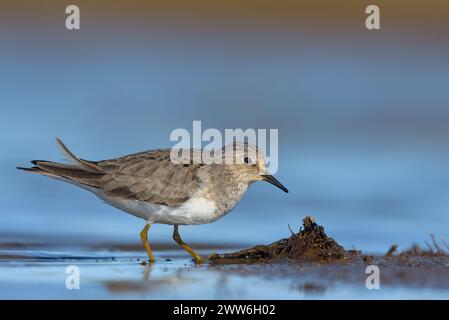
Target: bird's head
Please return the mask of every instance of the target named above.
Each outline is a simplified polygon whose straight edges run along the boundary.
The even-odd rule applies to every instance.
[[[250,183],[261,180],[262,181],[266,181],[274,185],[284,191],[288,193],[288,189],[273,176],[269,172],[266,165],[265,156],[262,150],[258,149],[254,144],[249,143],[233,142],[223,147],[223,151],[222,154],[224,163],[229,166],[232,173],[240,179],[238,180]]]

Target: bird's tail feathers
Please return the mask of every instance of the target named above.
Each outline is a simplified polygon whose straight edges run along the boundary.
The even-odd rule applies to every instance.
[[[93,162],[76,157],[62,142],[59,138],[57,141],[58,145],[65,155],[71,162],[71,164],[65,164],[42,160],[34,160],[30,162],[35,166],[30,168],[18,167],[16,168],[28,172],[35,173],[58,179],[60,179],[80,185],[90,187],[99,187],[101,178],[105,175],[105,172]]]
[[[73,165],[85,168],[86,170],[101,171],[103,170],[94,163],[94,162],[82,159],[74,155],[59,138],[56,138],[56,140],[57,144],[61,151],[64,155]]]

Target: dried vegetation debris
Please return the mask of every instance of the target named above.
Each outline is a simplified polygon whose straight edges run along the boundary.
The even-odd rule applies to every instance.
[[[264,263],[285,260],[301,263],[303,262],[316,263],[359,263],[370,264],[377,263],[419,265],[426,263],[435,263],[439,265],[447,259],[449,263],[449,245],[442,239],[440,245],[431,234],[431,244],[426,242],[427,249],[423,249],[419,246],[415,245],[408,249],[398,253],[398,246],[393,244],[384,256],[379,256],[365,255],[359,250],[346,250],[332,238],[327,236],[324,230],[323,226],[316,224],[312,216],[308,216],[303,219],[302,226],[297,234],[290,230],[292,234],[289,238],[282,239],[268,245],[258,245],[251,248],[238,251],[232,253],[218,254],[214,254],[208,257],[210,264],[235,264]]]
[[[347,251],[332,238],[327,236],[323,227],[315,223],[313,217],[307,216],[303,221],[303,226],[298,233],[294,233],[288,238],[277,241],[269,245],[260,245],[247,249],[225,254],[215,254],[209,257],[209,261],[213,263],[250,263],[265,262],[282,259],[287,259],[299,262],[317,262],[322,263],[340,261],[344,261],[354,253]]]

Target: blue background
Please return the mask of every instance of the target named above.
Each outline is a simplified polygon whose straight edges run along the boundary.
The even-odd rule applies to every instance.
[[[449,97],[449,43],[440,28],[421,29],[421,25],[406,26],[387,17],[381,31],[366,31],[363,27],[363,15],[357,11],[357,18],[322,25],[319,19],[302,20],[296,25],[275,21],[234,21],[155,18],[124,12],[123,16],[106,10],[82,11],[81,31],[64,30],[64,4],[53,5],[48,16],[24,9],[2,14],[0,61],[0,234],[7,238],[68,237],[82,241],[99,239],[115,241],[136,242],[144,222],[103,204],[91,194],[67,184],[18,171],[15,166],[26,166],[31,159],[62,160],[53,140],[58,136],[79,156],[96,161],[144,150],[171,146],[170,133],[175,128],[192,129],[192,120],[201,120],[204,128],[279,128],[279,168],[276,177],[291,190],[288,195],[268,184],[255,183],[238,206],[228,215],[214,224],[181,228],[185,241],[253,244],[273,241],[289,235],[288,224],[296,229],[304,216],[310,214],[346,247],[384,253],[393,242],[404,248],[416,242],[422,245],[430,233],[448,238],[449,206],[449,145],[448,141]],[[155,226],[149,236],[154,241],[171,241],[171,230],[166,226]]]

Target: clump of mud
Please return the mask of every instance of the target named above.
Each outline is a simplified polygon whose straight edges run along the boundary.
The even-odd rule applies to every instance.
[[[333,239],[325,234],[323,227],[315,223],[313,217],[307,216],[303,221],[303,226],[297,234],[293,233],[289,238],[280,240],[268,245],[259,245],[252,248],[238,251],[233,253],[221,254],[213,254],[207,258],[212,263],[226,264],[227,263],[260,263],[283,259],[287,259],[299,262],[310,262],[327,263],[347,260],[353,253],[346,250]]]

